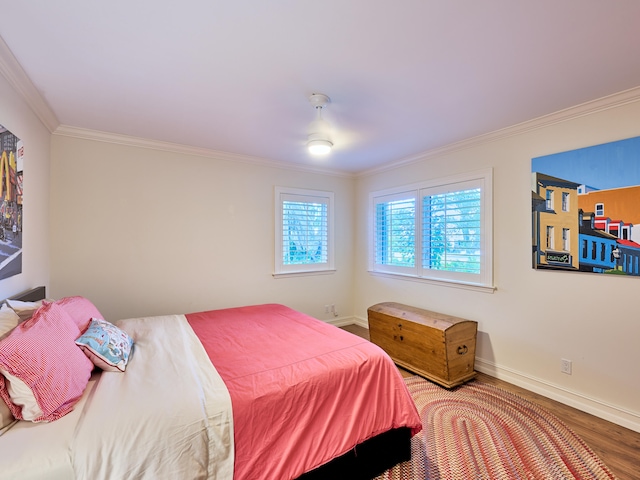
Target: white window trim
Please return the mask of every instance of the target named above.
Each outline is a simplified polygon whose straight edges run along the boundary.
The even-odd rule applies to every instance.
[[[274,195],[275,203],[275,233],[274,256],[274,271],[273,276],[276,278],[283,278],[295,276],[317,275],[330,274],[335,273],[334,255],[334,193],[332,192],[276,186]],[[285,265],[283,261],[282,245],[283,237],[283,212],[282,205],[285,198],[291,196],[299,196],[302,201],[311,198],[315,198],[327,204],[327,263],[309,264]]]
[[[493,218],[492,184],[493,172],[492,167],[467,174],[455,175],[373,192],[369,193],[368,244],[369,254],[368,271],[372,275],[468,289],[490,293],[494,292],[496,288],[493,284]],[[385,266],[384,270],[376,268],[374,247],[375,211],[376,200],[382,197],[417,191],[420,199],[420,190],[438,188],[444,191],[449,187],[457,190],[457,184],[481,180],[482,186],[481,216],[482,220],[482,250],[483,254],[481,272],[477,281],[463,281],[451,278],[436,278],[428,276],[421,268],[421,260],[416,253],[416,259],[417,275],[409,271],[402,272],[393,271]],[[421,243],[421,231],[416,224],[416,247]],[[417,201],[416,216],[420,216],[421,201]]]

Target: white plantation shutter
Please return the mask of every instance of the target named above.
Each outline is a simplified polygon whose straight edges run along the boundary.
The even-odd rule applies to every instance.
[[[282,247],[283,261],[285,265],[327,263],[328,233],[327,203],[316,199],[292,199],[282,201],[283,217]]]
[[[416,208],[417,192],[408,191],[395,194],[382,196],[375,199],[374,212],[375,217],[374,224],[374,263],[381,269],[402,273],[415,273]]]
[[[492,171],[488,169],[468,175],[460,175],[370,194],[371,216],[370,236],[371,248],[369,268],[372,272],[396,274],[423,279],[469,284],[475,286],[492,288]]]
[[[282,187],[276,187],[276,243],[275,274],[319,272],[333,270],[333,239],[332,235],[333,209],[333,193],[298,189],[289,189]]]
[[[482,246],[481,241],[481,192],[480,187],[430,195],[428,191],[423,191],[422,200],[423,268],[453,272],[479,274],[481,269]]]

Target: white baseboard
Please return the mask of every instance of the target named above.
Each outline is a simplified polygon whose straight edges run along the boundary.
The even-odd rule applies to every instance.
[[[332,319],[326,321],[326,322],[339,327],[356,324],[364,327],[368,328],[367,324],[362,325],[355,317],[346,316],[344,317],[339,317]]]
[[[475,362],[475,367],[478,371],[528,390],[608,421],[640,433],[640,415],[636,412],[632,412],[611,404],[576,393],[546,381],[508,368],[499,366],[492,362],[476,357]],[[355,324],[368,329],[368,320],[357,317],[344,318],[344,323],[335,324],[339,326]]]
[[[475,366],[478,371],[541,395],[595,416],[640,433],[640,415],[611,404],[576,393],[541,379],[507,368],[499,366],[492,362],[476,357]]]

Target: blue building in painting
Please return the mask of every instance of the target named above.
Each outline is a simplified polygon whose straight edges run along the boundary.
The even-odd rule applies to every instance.
[[[640,276],[640,244],[639,244],[631,240],[618,239],[618,257],[616,260],[616,268],[629,275]]]
[[[623,273],[627,275],[640,276],[640,244],[628,239],[624,239],[600,229],[594,227],[597,217],[592,213],[579,210],[579,271],[600,273],[609,272]]]
[[[591,272],[602,273],[606,271],[615,269],[617,260],[616,256],[619,252],[617,244],[617,237],[606,232],[594,228],[594,221],[595,217],[593,213],[579,210],[579,270]]]

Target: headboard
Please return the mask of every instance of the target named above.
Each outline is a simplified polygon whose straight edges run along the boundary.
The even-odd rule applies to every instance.
[[[9,297],[10,299],[15,300],[29,302],[33,302],[45,299],[46,290],[45,286],[39,286],[20,293],[16,295]]]

